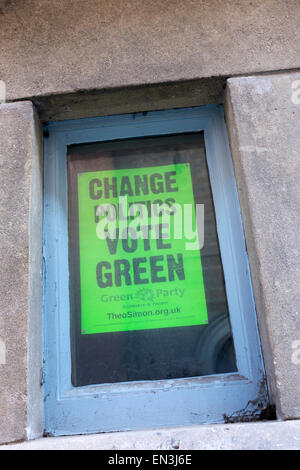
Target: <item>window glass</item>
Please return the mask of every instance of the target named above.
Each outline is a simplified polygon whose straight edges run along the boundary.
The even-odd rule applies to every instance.
[[[189,377],[236,371],[236,364],[212,197],[206,160],[203,133],[199,133],[70,146],[68,150],[69,224],[69,256],[71,323],[72,380],[73,386],[133,381],[156,380]],[[204,205],[204,224],[202,218],[201,205]],[[198,222],[198,239],[194,234]]]

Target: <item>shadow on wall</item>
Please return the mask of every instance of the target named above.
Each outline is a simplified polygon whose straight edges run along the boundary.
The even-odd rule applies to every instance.
[[[10,5],[14,5],[12,4],[12,0],[0,0],[0,15],[3,14],[4,14],[6,8],[10,6]]]

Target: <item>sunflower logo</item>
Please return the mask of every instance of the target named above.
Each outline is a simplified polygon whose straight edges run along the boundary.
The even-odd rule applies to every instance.
[[[136,294],[136,298],[141,300],[145,302],[148,301],[153,301],[153,300],[155,296],[153,290],[146,288],[142,288],[144,289],[140,289]]]

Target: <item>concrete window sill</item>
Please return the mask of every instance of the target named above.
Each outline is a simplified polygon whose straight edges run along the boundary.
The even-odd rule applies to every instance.
[[[274,421],[265,421],[267,422],[209,425],[205,425],[188,427],[114,433],[109,433],[51,438],[49,437],[27,442],[1,446],[0,450],[115,450],[224,450],[300,450],[300,421],[288,421],[284,422]]]

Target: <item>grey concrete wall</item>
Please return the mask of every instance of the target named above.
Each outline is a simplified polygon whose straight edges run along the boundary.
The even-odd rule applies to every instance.
[[[0,274],[0,338],[6,354],[0,362],[0,443],[40,436],[43,430],[41,377],[42,359],[42,281],[41,277],[42,257],[42,150],[40,129],[31,102],[0,105]]]
[[[129,0],[125,2],[118,0],[0,0],[0,79],[7,83],[7,96],[10,101],[32,97],[105,89],[182,80],[193,80],[206,77],[228,76],[300,67],[300,4],[298,0],[225,0]]]
[[[300,288],[300,187],[299,183],[300,167],[300,73],[284,73],[257,77],[231,78],[228,82],[226,110],[232,154],[240,197],[260,330],[269,386],[272,399],[276,405],[278,415],[284,419],[300,418]]]

